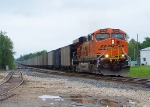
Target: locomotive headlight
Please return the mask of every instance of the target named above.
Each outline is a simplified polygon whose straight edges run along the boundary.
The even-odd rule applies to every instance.
[[[123,57],[126,55],[122,54],[122,58]]]
[[[114,44],[114,40],[112,40],[112,44]]]
[[[107,58],[110,56],[107,54],[104,56]]]

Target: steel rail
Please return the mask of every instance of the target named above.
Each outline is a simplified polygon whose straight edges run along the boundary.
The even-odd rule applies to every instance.
[[[10,87],[7,88],[7,91],[2,91],[2,93],[0,93],[1,96],[6,94],[16,89],[18,87],[24,82],[23,75],[22,75],[22,72],[19,72],[19,76],[17,77],[17,79],[20,78],[20,81],[16,85],[10,88]],[[7,83],[10,82],[10,81],[13,82],[11,84],[16,83],[16,81],[13,81],[14,78],[13,78],[13,75],[17,75],[13,72],[11,76],[9,76],[9,78],[8,79],[6,79],[6,81],[3,82],[2,84],[0,85],[0,89],[3,89],[4,86],[6,86],[7,87],[8,85]],[[7,74],[10,75],[10,74]],[[18,75],[18,74],[17,74]],[[7,76],[6,76],[7,77]],[[16,77],[15,77],[16,78]],[[11,81],[12,80],[12,81]],[[2,86],[3,85],[3,86]]]
[[[12,76],[14,72],[15,71],[10,71],[6,76],[0,85],[0,86],[7,82]]]
[[[131,77],[119,76],[104,76],[99,74],[85,73],[78,72],[80,73],[78,73],[66,71],[58,71],[43,69],[31,67],[26,67],[29,69],[37,72],[50,74],[64,76],[70,76],[74,77],[85,78],[97,80],[102,80],[112,82],[124,83],[135,84],[139,84],[143,86],[147,86],[145,87],[150,88],[150,79],[144,78],[135,78]]]

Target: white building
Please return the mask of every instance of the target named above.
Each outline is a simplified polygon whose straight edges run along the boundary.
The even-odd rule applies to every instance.
[[[140,59],[141,61],[140,60],[141,64],[147,65],[150,65],[150,47],[146,47],[148,48],[141,49],[140,52]]]

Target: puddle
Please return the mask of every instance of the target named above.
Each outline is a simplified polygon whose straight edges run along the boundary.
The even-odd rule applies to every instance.
[[[41,96],[37,96],[43,100],[41,101],[47,101],[50,103],[48,104],[55,105],[59,105],[57,104],[69,106],[72,107],[72,106],[75,107],[79,106],[82,107],[94,107],[92,106],[96,107],[94,106],[98,107],[96,106],[100,107],[98,106],[103,107],[114,107],[118,106],[117,107],[128,105],[133,105],[138,104],[132,100],[124,100],[126,99],[118,100],[121,98],[117,99],[119,98],[114,99],[116,98],[110,98],[112,99],[105,97],[107,98],[98,98],[90,96],[84,96],[80,95],[72,96],[59,96],[47,95],[43,95]]]
[[[41,95],[43,96],[37,96],[40,98],[44,101],[46,101],[46,99],[54,99],[56,101],[61,101],[62,100],[63,102],[63,99],[59,96],[46,95]]]
[[[111,101],[107,99],[101,99],[100,102],[101,105],[105,107],[106,106],[116,106],[115,102]]]
[[[138,103],[131,100],[129,100],[129,104],[135,104]]]

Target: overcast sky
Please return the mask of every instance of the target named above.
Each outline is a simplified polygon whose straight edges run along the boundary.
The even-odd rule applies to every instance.
[[[0,30],[7,33],[7,34],[14,43],[14,50],[16,53],[15,58],[17,58],[21,55],[27,54],[39,51],[44,50],[50,51],[67,45],[72,43],[73,40],[81,36],[85,36],[101,28],[118,28],[123,30],[128,33],[129,37],[136,39],[137,32],[139,35],[139,41],[143,41],[145,37],[150,37],[150,0],[92,0],[0,0]]]

